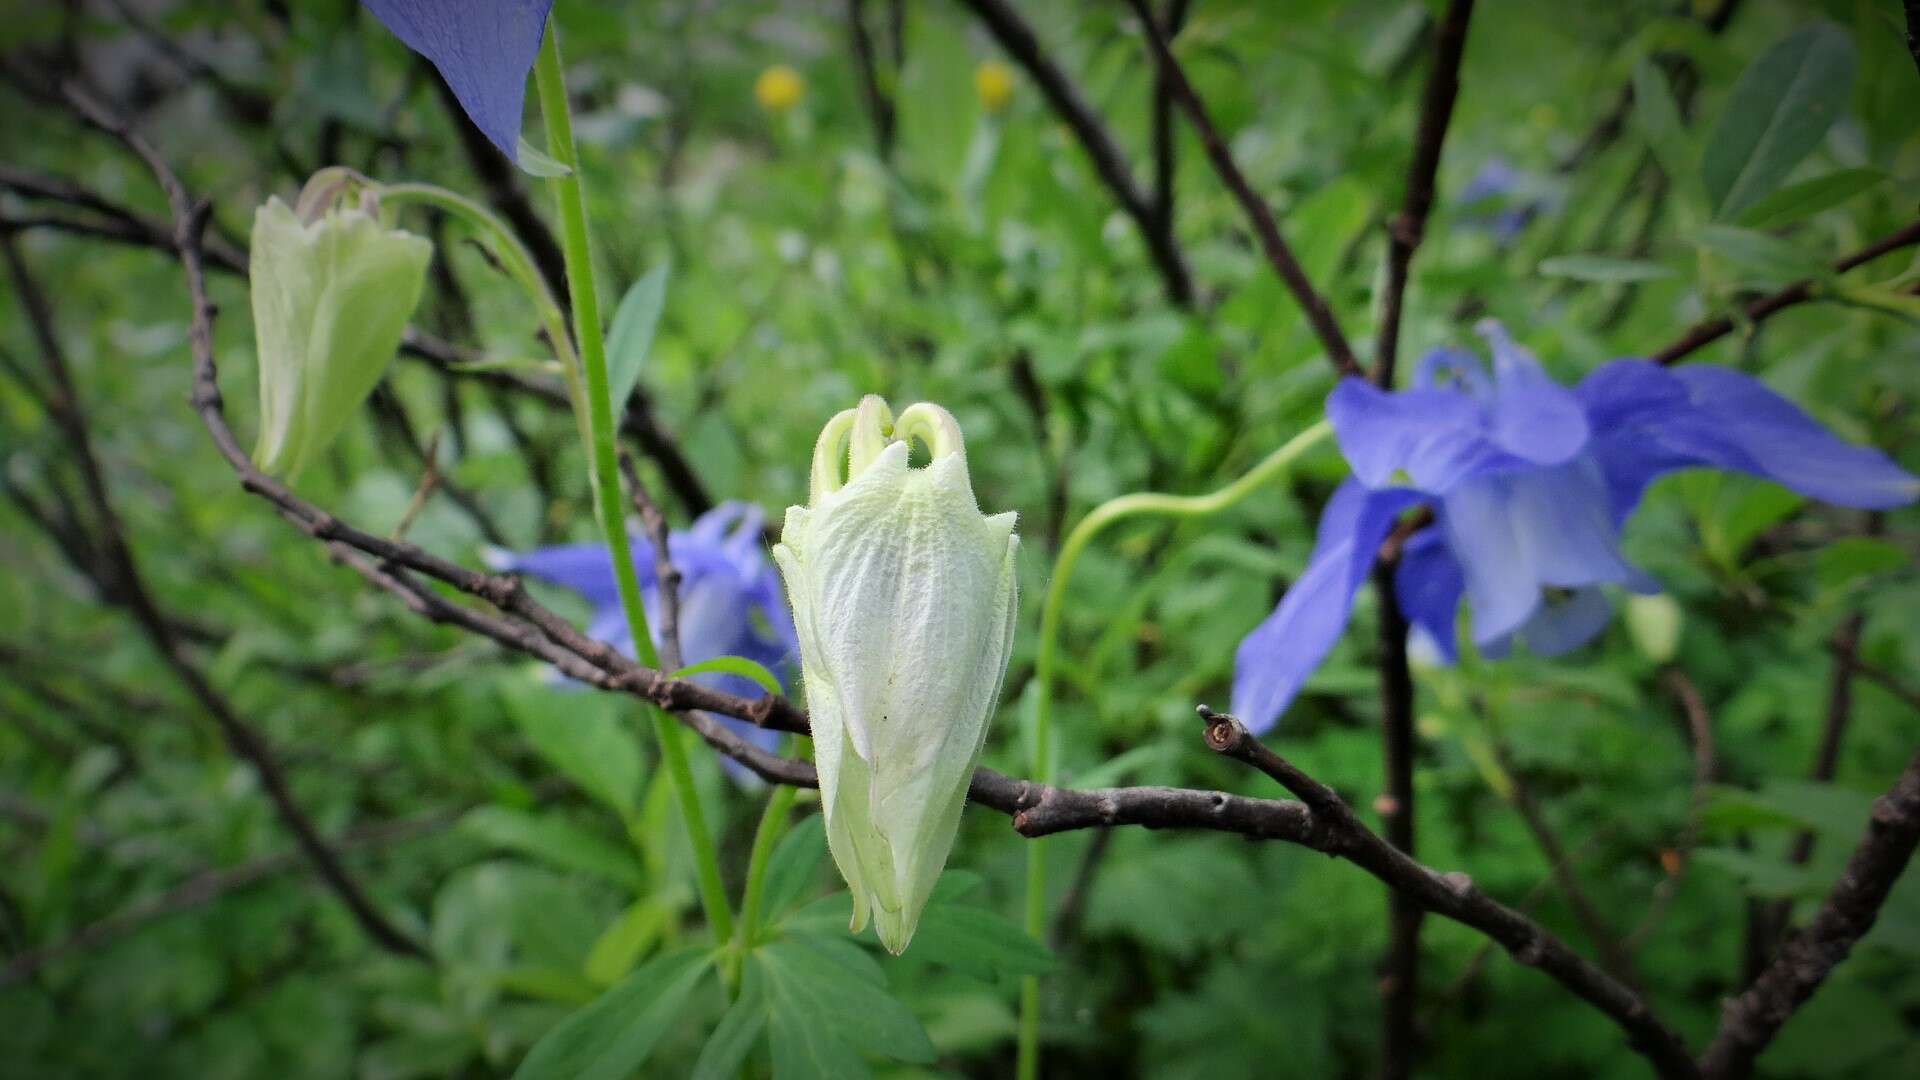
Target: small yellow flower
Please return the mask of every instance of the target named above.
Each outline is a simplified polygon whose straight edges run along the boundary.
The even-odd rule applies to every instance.
[[[979,64],[974,74],[974,80],[977,94],[983,106],[990,112],[1001,112],[1010,102],[1013,91],[1013,73],[1008,66],[998,61],[988,60]]]
[[[784,112],[798,103],[805,93],[805,83],[803,77],[791,65],[777,64],[766,68],[758,77],[754,85],[754,94],[761,107],[774,112]]]

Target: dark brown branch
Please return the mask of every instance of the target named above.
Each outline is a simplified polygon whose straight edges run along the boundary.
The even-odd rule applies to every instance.
[[[1629,955],[1622,946],[1621,940],[1583,885],[1557,832],[1548,820],[1527,778],[1516,768],[1504,740],[1495,740],[1495,752],[1511,786],[1510,801],[1549,864],[1554,882],[1567,901],[1582,929],[1594,947],[1605,970],[1624,984],[1638,987],[1639,981]]]
[[[1859,657],[1856,652],[1848,658],[1849,665],[1857,672],[1878,685],[1885,691],[1904,702],[1913,709],[1920,710],[1920,692],[1906,685],[1894,674]]]
[[[1920,0],[1904,0],[1903,7],[1905,18],[1907,47],[1917,69],[1920,70]]]
[[[671,558],[670,530],[663,514],[647,492],[629,454],[622,452],[618,458],[635,509],[640,517],[652,547],[659,599],[658,633],[660,661],[665,670],[679,670],[685,663],[679,627],[681,573]]]
[[[279,818],[293,834],[310,861],[372,939],[387,951],[429,959],[426,949],[390,923],[330,850],[292,793],[290,785],[264,738],[241,716],[203,674],[176,639],[172,622],[160,609],[146,586],[93,450],[84,412],[43,297],[10,239],[0,243],[15,285],[18,300],[39,342],[49,374],[63,405],[54,415],[71,447],[102,535],[104,552],[113,564],[115,582],[127,606],[152,648],[214,721],[232,752],[253,767]],[[75,104],[90,100],[76,94]]]
[[[1755,1060],[1798,1007],[1807,1001],[1873,924],[1882,905],[1920,843],[1920,753],[1916,754],[1890,789],[1874,802],[1865,833],[1811,924],[1790,936],[1754,984],[1725,1005],[1720,1026],[1700,1062],[1703,1074],[1719,1079],[1749,1076]]]
[[[1661,364],[1671,364],[1732,332],[1736,323],[1729,315],[1706,319],[1690,328],[1666,346],[1650,355],[1650,359]],[[1843,273],[1888,253],[1920,243],[1920,218],[1868,245],[1837,260],[1832,264],[1834,272]],[[1801,280],[1749,303],[1744,310],[1746,322],[1757,323],[1784,309],[1816,298],[1820,291],[1812,280]]]
[[[1693,1076],[1696,1072],[1679,1035],[1663,1023],[1634,991],[1583,959],[1529,918],[1481,893],[1465,873],[1439,873],[1420,864],[1363,825],[1333,790],[1309,777],[1256,740],[1236,718],[1207,711],[1206,741],[1210,748],[1258,768],[1300,796],[1307,821],[1301,836],[1290,840],[1355,863],[1425,909],[1474,927],[1503,945],[1519,963],[1540,968],[1621,1024],[1635,1047],[1664,1076]]]
[[[1406,648],[1409,626],[1397,599],[1395,579],[1396,563],[1379,559],[1372,573],[1379,606],[1378,637],[1383,771],[1385,788],[1377,804],[1389,843],[1410,858],[1415,850],[1415,818],[1413,684]],[[1382,998],[1381,1075],[1394,1080],[1412,1075],[1419,1037],[1415,1027],[1419,966],[1419,940],[1423,911],[1412,897],[1397,889],[1388,896],[1389,943],[1379,987]]]
[[[1151,143],[1153,152],[1154,180],[1152,191],[1154,212],[1162,227],[1171,230],[1176,200],[1177,164],[1175,132],[1173,125],[1173,93],[1166,74],[1156,69],[1151,100]],[[1163,25],[1169,37],[1177,37],[1185,22],[1190,6],[1190,0],[1168,0]]]
[[[1338,373],[1360,375],[1359,365],[1325,298],[1319,294],[1282,235],[1270,206],[1252,189],[1179,64],[1145,0],[1128,0],[1142,26],[1143,33],[1158,70],[1163,73],[1173,94],[1197,134],[1216,172],[1247,214],[1264,255],[1299,304]],[[969,0],[977,4],[990,0]]]
[[[1628,117],[1634,101],[1632,85],[1629,81],[1617,91],[1611,105],[1571,153],[1562,158],[1555,168],[1562,174],[1573,172],[1615,143],[1626,130]],[[1684,114],[1698,83],[1698,70],[1691,57],[1682,55],[1663,58],[1662,65],[1674,86],[1674,92]],[[1741,0],[1719,0],[1715,7],[1706,13],[1701,21],[1708,34],[1715,37],[1724,32],[1740,6]]]
[[[1171,301],[1182,308],[1194,305],[1194,288],[1188,268],[1168,221],[1162,221],[1149,194],[1140,189],[1124,152],[1074,84],[1042,47],[1033,31],[1006,0],[961,0],[984,24],[1007,55],[1027,73],[1085,150],[1098,174],[1139,231]]]
[[[891,163],[896,139],[896,116],[893,101],[881,87],[873,42],[866,23],[865,0],[847,0],[846,14],[851,46],[863,96],[873,126],[877,151],[882,162]]]
[[[1401,316],[1413,256],[1423,240],[1425,225],[1433,204],[1436,175],[1459,86],[1459,72],[1474,0],[1450,0],[1437,32],[1433,65],[1424,89],[1413,155],[1408,166],[1402,207],[1388,223],[1387,277],[1381,300],[1372,377],[1374,384],[1390,389],[1394,381]]]

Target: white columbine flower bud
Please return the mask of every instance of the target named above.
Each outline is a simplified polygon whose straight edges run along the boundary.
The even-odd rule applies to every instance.
[[[952,415],[932,403],[915,404],[895,421],[884,400],[872,394],[825,425],[813,457],[809,506],[789,508],[776,554],[795,617],[830,851],[852,893],[854,931],[872,918],[882,944],[896,954],[904,950],[953,843],[973,768],[980,753],[1007,663],[1015,622],[1015,513],[982,516],[973,495],[960,431]],[[909,468],[909,445],[917,437],[932,454],[925,468]]]
[[[252,458],[265,472],[291,477],[319,455],[337,435],[379,381],[421,294],[433,245],[424,238],[382,225],[368,208],[370,198],[348,205],[354,184],[341,169],[327,169],[315,175],[302,192],[297,211],[275,197],[257,210],[252,232],[249,280],[257,343],[260,392],[260,431]]]

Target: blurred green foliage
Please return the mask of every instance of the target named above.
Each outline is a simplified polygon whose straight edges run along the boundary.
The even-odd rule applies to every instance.
[[[297,861],[202,897],[173,891],[199,874],[281,858],[290,843],[257,786],[134,627],[93,552],[0,502],[0,945],[12,962],[132,912],[125,929],[58,953],[0,990],[0,1060],[29,1075],[408,1077],[509,1075],[556,1024],[618,1023],[650,1076],[770,1068],[779,1075],[999,1075],[1010,1067],[1017,976],[1048,967],[1046,1030],[1054,1075],[1364,1075],[1374,1063],[1384,892],[1352,866],[1278,844],[1133,831],[1052,841],[1061,924],[1050,954],[1013,929],[1024,849],[1001,816],[973,811],[915,947],[896,961],[851,944],[808,794],[768,873],[770,944],[747,965],[733,1012],[702,951],[689,853],[631,705],[558,687],[528,663],[410,615],[239,490],[185,403],[187,300],[168,256],[35,227],[13,240],[47,291],[116,504],[150,586],[213,681],[280,752],[302,802],[385,912],[432,947],[438,967],[380,953]],[[672,266],[640,387],[710,493],[779,508],[803,498],[810,443],[825,418],[866,392],[942,402],[961,419],[984,509],[1021,511],[1024,614],[988,764],[1022,774],[1035,610],[1062,526],[1114,494],[1215,488],[1319,416],[1332,371],[1190,136],[1177,137],[1177,233],[1203,297],[1192,313],[1170,306],[1138,234],[1023,72],[1002,109],[982,107],[975,66],[1002,56],[960,3],[911,0],[894,56],[886,3],[865,4],[898,144],[881,154],[840,4],[560,1],[607,311],[651,269]],[[1573,657],[1420,670],[1419,851],[1595,953],[1512,798],[1524,784],[1657,1005],[1697,1045],[1740,980],[1751,911],[1816,902],[1920,731],[1912,705],[1857,677],[1835,776],[1807,781],[1832,689],[1835,628],[1855,627],[1860,658],[1914,687],[1920,666],[1920,516],[1835,511],[1736,476],[1682,475],[1660,483],[1628,530],[1630,555],[1666,583],[1684,615],[1676,657],[1713,715],[1718,774],[1693,822],[1694,761],[1662,665],[1638,652],[1625,620]],[[1433,221],[1416,265],[1403,336],[1410,351],[1464,340],[1474,316],[1498,316],[1561,377],[1658,348],[1741,293],[1798,277],[1910,220],[1920,171],[1920,85],[1891,2],[1750,0],[1718,36],[1687,5],[1485,2],[1475,16]],[[485,192],[423,67],[352,3],[236,5],[180,0],[128,20],[113,4],[10,12],[0,33],[10,64],[72,44],[83,72],[124,104],[213,209],[214,235],[243,236],[255,206],[325,163]],[[1270,783],[1206,752],[1191,707],[1225,700],[1234,646],[1306,560],[1318,508],[1345,468],[1329,447],[1287,484],[1206,523],[1119,528],[1081,561],[1065,621],[1057,757],[1068,784],[1163,783],[1272,795]],[[1410,150],[1432,12],[1420,2],[1199,0],[1177,48],[1239,161],[1356,340],[1364,340],[1385,234]],[[573,421],[541,401],[402,358],[364,418],[301,480],[304,495],[377,533],[402,522],[432,442],[445,480],[409,525],[409,539],[474,565],[485,541],[517,546],[594,536]],[[1755,371],[1843,435],[1919,465],[1920,325],[1905,251],[1696,358]],[[1428,919],[1420,1016],[1433,1075],[1643,1075],[1611,1023],[1462,926]],[[1872,932],[1762,1062],[1779,1076],[1920,1075],[1920,891],[1910,873]],[[1150,182],[1152,70],[1121,3],[1017,5]],[[1272,741],[1364,810],[1381,785],[1371,640],[1350,632]],[[460,229],[428,222],[439,251],[418,325],[505,362],[543,355],[525,307]],[[165,207],[137,161],[16,87],[5,89],[0,159],[160,217]],[[66,506],[78,475],[33,379],[37,345],[19,304],[0,304],[0,467],[11,490]],[[215,278],[222,382],[243,438],[253,430],[254,370],[243,280]],[[733,784],[702,751],[695,770],[735,890],[765,793]],[[1539,204],[1525,231],[1503,240],[1449,195],[1496,157],[1528,177],[1506,205]],[[1781,100],[1773,46],[1797,34],[1818,39],[1810,100]],[[1781,141],[1770,110],[1830,109],[1838,118],[1782,166]],[[1640,90],[1616,141],[1564,168],[1625,85]],[[798,100],[764,108],[754,84],[775,63],[801,75]],[[691,515],[645,456],[641,471],[678,521]],[[585,1069],[557,1039],[542,1049],[556,1075]],[[1804,866],[1786,856],[1803,829],[1817,839]],[[38,205],[0,194],[9,219]]]

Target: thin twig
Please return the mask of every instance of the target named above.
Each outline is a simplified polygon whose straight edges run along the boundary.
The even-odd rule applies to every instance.
[[[1390,389],[1394,380],[1402,309],[1412,259],[1423,239],[1425,226],[1434,201],[1436,176],[1459,85],[1459,72],[1474,0],[1450,0],[1437,32],[1433,65],[1425,86],[1414,151],[1408,167],[1403,205],[1388,224],[1389,247],[1372,374],[1373,383]]]
[[[1344,376],[1362,374],[1357,360],[1327,301],[1316,289],[1282,235],[1270,206],[1252,189],[1171,49],[1146,0],[1128,0],[1142,27],[1142,31],[1159,71],[1164,73],[1172,93],[1197,134],[1216,172],[1245,211],[1265,256],[1298,303],[1337,371]]]
[[[1664,365],[1673,363],[1732,332],[1736,324],[1730,316],[1717,316],[1703,321],[1688,329],[1665,347],[1650,354],[1650,359]],[[1900,229],[1835,261],[1832,265],[1834,272],[1843,273],[1885,254],[1920,243],[1920,218]],[[1745,323],[1757,323],[1785,308],[1815,299],[1821,294],[1813,280],[1801,280],[1749,303],[1745,309]]]
[[[1790,1016],[1813,995],[1830,972],[1872,926],[1881,907],[1920,843],[1920,753],[1916,753],[1892,787],[1874,802],[1865,833],[1815,917],[1806,928],[1791,935],[1753,985],[1725,1005],[1719,1029],[1700,1060],[1701,1071],[1710,1078],[1735,1078],[1750,1075],[1755,1060]]]
[[[1034,31],[1006,0],[961,0],[985,25],[1008,56],[1026,72],[1087,153],[1098,174],[1139,231],[1172,303],[1184,308],[1194,304],[1192,277],[1169,224],[1158,217],[1152,197],[1140,189],[1125,153],[1075,85],[1040,44]]]
[[[626,480],[632,502],[646,530],[653,550],[659,609],[657,623],[661,664],[665,670],[679,670],[685,663],[680,633],[680,596],[681,572],[671,559],[670,529],[664,515],[648,493],[629,454],[622,452],[619,457],[620,466]]]
[[[1373,570],[1374,589],[1379,601],[1378,651],[1384,790],[1376,804],[1389,842],[1398,850],[1412,857],[1416,843],[1414,765],[1416,739],[1413,723],[1413,685],[1406,645],[1409,627],[1397,598],[1395,562],[1379,560]],[[1380,983],[1382,1000],[1381,1075],[1394,1080],[1412,1075],[1418,1037],[1415,1027],[1419,968],[1419,941],[1423,912],[1414,899],[1397,890],[1388,896],[1389,941]]]
[[[1162,71],[1156,69],[1151,98],[1151,143],[1153,152],[1154,180],[1152,191],[1154,213],[1163,229],[1171,230],[1176,201],[1177,163],[1175,131],[1173,125],[1174,99],[1168,76]],[[1190,6],[1190,0],[1168,0],[1163,25],[1168,36],[1177,37],[1185,22]]]
[[[1904,0],[1903,7],[1905,18],[1907,47],[1917,69],[1920,70],[1920,0]]]
[[[283,824],[292,831],[306,855],[373,941],[392,953],[430,959],[427,949],[389,922],[321,838],[315,826],[293,796],[289,783],[264,738],[234,709],[175,640],[174,629],[147,589],[94,451],[82,408],[43,296],[11,241],[0,239],[0,247],[13,278],[18,299],[37,338],[55,388],[66,405],[56,416],[70,445],[103,536],[105,553],[114,565],[116,583],[132,615],[152,647],[214,721],[231,750],[252,766]],[[75,90],[75,102],[91,101]]]
[[[1630,952],[1646,939],[1671,902],[1691,865],[1693,851],[1698,842],[1709,788],[1718,778],[1717,751],[1711,716],[1697,687],[1683,669],[1670,665],[1660,676],[1679,704],[1685,723],[1694,766],[1687,819],[1671,851],[1671,861],[1663,855],[1662,862],[1667,875],[1656,887],[1653,901],[1637,926],[1627,936],[1625,945]]]
[[[846,0],[846,17],[855,64],[868,113],[873,125],[877,152],[882,162],[891,162],[895,145],[896,119],[893,101],[881,87],[873,43],[866,24],[865,0]]]
[[[1544,969],[1627,1028],[1636,1048],[1665,1076],[1690,1076],[1696,1073],[1679,1036],[1656,1017],[1634,991],[1581,958],[1529,918],[1481,893],[1465,873],[1442,874],[1420,865],[1394,845],[1365,827],[1332,789],[1311,778],[1255,739],[1237,719],[1208,710],[1202,714],[1207,722],[1206,741],[1209,748],[1256,767],[1302,798],[1310,823],[1307,838],[1298,842],[1355,862],[1421,907],[1478,928],[1505,946],[1518,962]]]

